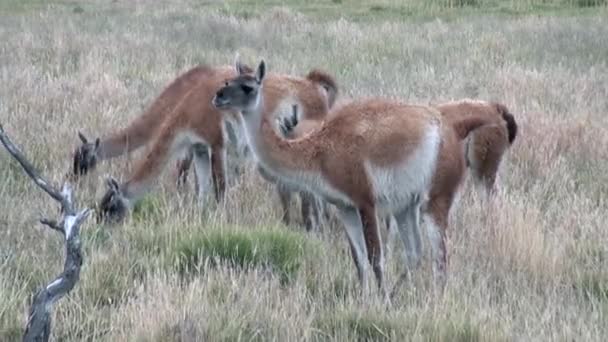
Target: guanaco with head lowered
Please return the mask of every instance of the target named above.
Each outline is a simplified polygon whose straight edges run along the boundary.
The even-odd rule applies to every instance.
[[[404,240],[408,237],[407,230],[418,209],[418,203],[429,198],[424,206],[435,257],[435,271],[444,278],[446,257],[445,234],[449,209],[463,172],[464,160],[462,153],[454,153],[451,149],[471,131],[489,122],[483,117],[469,117],[449,125],[443,124],[440,112],[432,107],[406,104],[398,101],[376,98],[355,101],[337,108],[324,123],[304,136],[293,140],[283,139],[274,129],[267,113],[290,112],[294,103],[305,113],[314,109],[294,98],[275,98],[266,96],[275,92],[271,76],[266,79],[265,64],[262,60],[254,75],[240,72],[215,94],[213,103],[216,108],[229,111],[239,111],[250,148],[264,168],[282,181],[313,192],[336,207],[338,215],[344,224],[362,288],[367,289],[367,260],[371,263],[378,286],[386,301],[390,302],[384,278],[384,258],[375,212],[395,214]]]
[[[189,90],[182,88],[185,93],[178,101],[174,102],[173,108],[167,105],[168,112],[156,122],[157,127],[149,127],[155,132],[147,137],[152,143],[145,156],[136,163],[134,172],[128,180],[122,184],[111,178],[107,182],[109,189],[101,199],[98,218],[116,222],[122,220],[136,200],[150,189],[169,161],[191,150],[195,169],[199,198],[205,195],[209,177],[213,180],[215,198],[219,201],[224,196],[225,186],[224,156],[225,152],[223,119],[231,119],[222,115],[211,103],[211,99],[224,82],[237,74],[233,67],[216,67],[200,66],[200,79],[192,84]],[[328,109],[328,100],[332,95],[333,87],[328,91],[323,90],[328,86],[318,77],[319,72],[310,72],[307,79],[282,75],[276,75],[277,82],[281,83],[283,92],[273,95],[296,97],[308,102],[316,109],[317,113],[326,113]],[[83,150],[99,151],[104,144],[100,143],[95,147],[85,144],[76,154],[74,164],[78,165],[79,151]],[[238,72],[251,73],[251,69],[241,64]],[[143,124],[147,121],[139,119]]]
[[[85,175],[96,167],[99,162],[117,157],[133,151],[147,144],[153,137],[160,126],[185,96],[198,84],[209,80],[210,73],[214,71],[222,71],[228,75],[235,72],[233,68],[221,67],[215,69],[203,66],[197,66],[180,75],[170,83],[142,114],[137,117],[125,127],[111,133],[105,137],[90,141],[79,131],[79,137],[83,144],[76,149],[73,155],[73,177],[77,177]]]

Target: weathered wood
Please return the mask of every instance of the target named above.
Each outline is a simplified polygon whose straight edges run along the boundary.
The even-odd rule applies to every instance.
[[[59,232],[64,236],[66,247],[66,255],[63,272],[47,285],[36,292],[30,309],[28,321],[22,340],[26,342],[41,341],[48,341],[51,330],[51,308],[54,303],[72,290],[78,281],[83,260],[80,242],[80,226],[89,215],[90,209],[86,208],[77,212],[74,206],[71,186],[66,182],[60,192],[40,176],[34,167],[8,137],[0,123],[0,140],[9,153],[17,160],[27,174],[35,183],[55,200],[60,203],[62,216],[60,221],[41,219],[40,222],[50,228]]]

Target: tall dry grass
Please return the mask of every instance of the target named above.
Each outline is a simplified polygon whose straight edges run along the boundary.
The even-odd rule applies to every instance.
[[[197,63],[230,64],[237,49],[250,64],[264,56],[270,69],[299,75],[316,66],[335,73],[345,95],[354,97],[382,95],[426,104],[464,97],[499,100],[511,107],[521,130],[501,169],[502,193],[492,202],[483,201],[471,181],[465,185],[449,231],[449,278],[445,296],[434,298],[428,257],[414,279],[401,290],[392,310],[385,311],[377,297],[359,299],[354,267],[339,223],[320,233],[307,235],[298,228],[279,226],[278,202],[271,188],[250,169],[241,179],[232,180],[225,205],[203,208],[176,194],[167,176],[124,226],[102,227],[89,220],[82,233],[85,259],[80,282],[72,293],[55,306],[54,341],[325,340],[382,339],[403,340],[603,340],[608,334],[608,241],[605,225],[608,215],[608,101],[608,27],[603,16],[509,18],[490,16],[472,16],[447,22],[441,20],[357,23],[344,20],[319,21],[287,9],[276,9],[244,19],[178,0],[156,4],[141,2],[89,2],[78,11],[62,6],[16,14],[0,13],[0,122],[44,174],[59,183],[70,165],[69,155],[78,143],[76,133],[80,128],[88,135],[102,135],[139,114],[171,79]],[[63,247],[56,235],[35,223],[41,213],[52,215],[58,210],[37,190],[2,149],[0,163],[0,341],[19,340],[32,291],[52,278],[61,267]],[[240,267],[191,254],[195,271],[181,274],[175,256],[184,241],[206,241],[217,236],[237,236],[242,233],[272,237],[274,243],[289,246],[284,254],[265,246],[268,258]],[[103,164],[76,191],[81,201],[90,205],[102,195],[104,174],[126,178],[137,154]],[[297,261],[296,276],[286,283],[271,265],[273,258]],[[392,284],[400,268],[400,248],[393,248],[388,277]]]

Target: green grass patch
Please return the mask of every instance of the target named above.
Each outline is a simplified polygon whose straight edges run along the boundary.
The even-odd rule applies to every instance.
[[[193,236],[185,236],[178,238],[172,250],[172,260],[181,274],[197,273],[205,262],[213,266],[223,264],[243,270],[250,268],[267,268],[280,277],[282,283],[287,283],[295,277],[303,263],[306,255],[314,254],[314,247],[306,236],[302,234],[288,231],[274,230],[263,230],[255,229],[244,231],[222,231],[217,229],[203,230]]]

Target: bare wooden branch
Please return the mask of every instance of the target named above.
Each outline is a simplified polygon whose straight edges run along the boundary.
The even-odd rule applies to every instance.
[[[62,204],[63,198],[58,191],[48,184],[48,182],[40,177],[35,170],[34,166],[27,160],[19,150],[6,135],[4,131],[3,127],[0,123],[0,140],[10,154],[19,162],[26,173],[33,179],[35,183],[57,201],[61,202]]]
[[[51,305],[70,292],[79,280],[83,259],[80,242],[80,226],[89,215],[90,209],[86,208],[78,212],[74,209],[72,187],[67,182],[63,186],[61,192],[52,186],[36,172],[34,167],[11,141],[5,133],[0,123],[0,140],[8,151],[20,164],[28,176],[41,188],[54,199],[60,203],[62,216],[60,221],[41,218],[40,222],[54,230],[61,232],[65,239],[66,245],[66,255],[63,272],[50,283],[36,292],[30,309],[28,322],[22,340],[26,342],[41,341],[48,341],[51,330]]]

